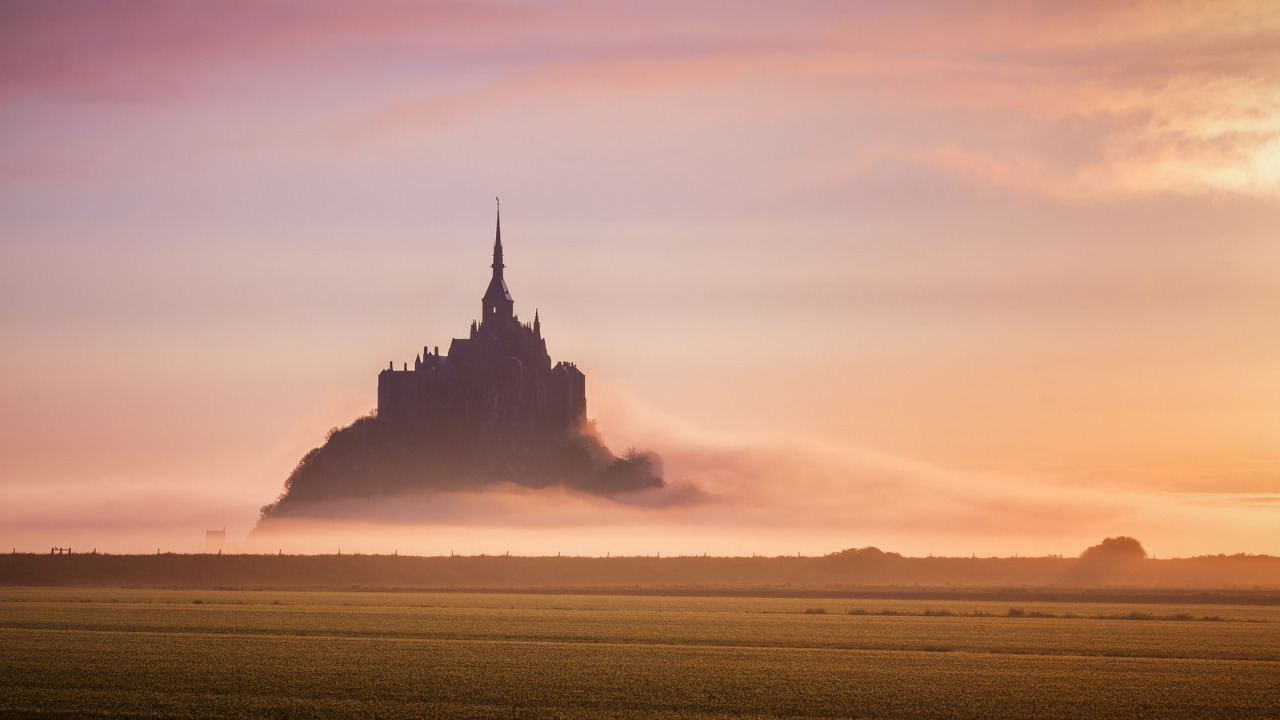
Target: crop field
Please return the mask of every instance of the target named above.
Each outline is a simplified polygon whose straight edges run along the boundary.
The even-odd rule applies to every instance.
[[[1065,603],[1021,604],[969,601],[840,600],[500,594],[56,589],[0,588],[0,717],[240,717],[615,718],[843,717],[906,718],[1280,718],[1280,607]]]

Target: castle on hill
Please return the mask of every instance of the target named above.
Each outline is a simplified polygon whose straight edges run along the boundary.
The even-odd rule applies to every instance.
[[[481,321],[472,321],[469,337],[453,339],[446,356],[439,353],[439,347],[425,347],[410,369],[407,362],[397,371],[393,362],[378,375],[378,419],[390,422],[414,421],[435,424],[460,422],[494,430],[517,429],[562,433],[583,423],[586,418],[585,376],[573,363],[560,362],[552,366],[537,311],[532,323],[522,323],[514,310],[514,301],[505,281],[500,216],[499,212],[493,249],[492,276],[482,299]]]
[[[259,528],[270,527],[278,518],[342,518],[380,506],[345,501],[437,491],[476,490],[501,483],[537,488],[559,485],[602,496],[664,486],[659,460],[655,454],[632,449],[618,458],[603,444],[586,415],[585,375],[572,362],[551,363],[537,311],[531,323],[521,323],[505,279],[499,214],[489,284],[483,296],[481,321],[473,321],[467,338],[453,338],[446,355],[426,346],[413,362],[396,369],[393,362],[378,374],[377,411],[329,434],[324,445],[308,452],[285,481],[284,489],[275,502],[263,507]]]

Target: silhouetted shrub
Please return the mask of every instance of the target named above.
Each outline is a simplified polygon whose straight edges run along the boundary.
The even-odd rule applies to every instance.
[[[1141,560],[1147,558],[1147,553],[1139,541],[1134,538],[1126,536],[1105,538],[1100,544],[1087,548],[1080,556],[1081,560],[1091,562],[1105,562]]]

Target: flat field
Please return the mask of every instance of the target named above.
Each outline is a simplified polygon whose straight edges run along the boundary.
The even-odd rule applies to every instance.
[[[1280,718],[1280,607],[1055,603],[1015,605],[994,602],[647,596],[0,588],[0,717],[246,717],[610,718],[847,717],[902,718]]]

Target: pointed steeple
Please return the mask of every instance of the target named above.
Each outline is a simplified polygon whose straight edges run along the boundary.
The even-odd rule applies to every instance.
[[[482,314],[481,327],[496,329],[504,327],[514,321],[513,300],[508,290],[503,277],[503,251],[501,243],[500,214],[500,204],[499,204],[493,256],[492,277],[488,287],[482,299]]]
[[[502,278],[503,260],[503,252],[501,240],[500,207],[500,199],[496,198],[497,204],[497,211],[496,232],[493,256],[493,263],[491,266],[494,270],[495,277]]]
[[[540,322],[539,313],[537,309],[535,309],[535,317],[533,323],[533,331],[536,337],[541,337],[540,330]]]

